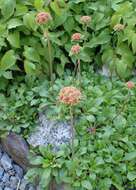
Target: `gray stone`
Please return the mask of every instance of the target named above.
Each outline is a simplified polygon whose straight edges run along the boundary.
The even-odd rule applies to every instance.
[[[26,187],[28,183],[29,182],[24,179],[22,179],[19,189],[20,190],[25,190]]]
[[[2,189],[3,190],[5,186],[4,183],[5,182],[0,182],[0,187],[1,189],[0,190]]]
[[[10,155],[13,160],[25,170],[29,166],[29,162],[28,158],[29,150],[27,145],[24,139],[20,136],[14,133],[10,133],[7,137],[2,139],[1,141],[5,151]]]
[[[1,167],[0,168],[0,181],[2,178],[4,173],[4,169]]]
[[[11,176],[10,179],[10,187],[14,188],[13,189],[17,188],[18,182],[19,184],[19,179],[13,176]]]
[[[4,173],[2,180],[4,183],[8,182],[9,181],[9,177],[11,177],[6,173]]]
[[[44,113],[40,113],[39,116],[39,125],[36,129],[30,136],[28,139],[28,143],[34,147],[42,145],[40,146],[43,146],[52,145],[53,151],[57,151],[60,150],[60,146],[63,144],[69,144],[71,141],[72,134],[71,133],[71,126],[66,122],[61,122],[47,119],[46,115]]]
[[[4,190],[15,190],[13,188],[5,187]]]
[[[8,155],[5,153],[4,153],[1,158],[1,164],[5,171],[7,171],[11,169],[12,167],[12,162]]]
[[[23,177],[23,173],[24,173],[22,168],[19,166],[15,164],[13,166],[15,170],[16,174],[19,178],[22,178]]]

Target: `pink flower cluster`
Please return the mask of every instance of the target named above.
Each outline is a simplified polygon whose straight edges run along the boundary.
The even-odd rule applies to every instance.
[[[71,38],[73,41],[77,41],[81,39],[81,34],[79,33],[74,33]]]
[[[78,45],[73,45],[71,48],[70,52],[72,53],[70,54],[74,54],[74,55],[79,53],[81,48],[80,45],[76,44]]]
[[[36,22],[39,24],[45,24],[49,22],[52,18],[50,14],[47,12],[41,12],[37,14],[36,18]]]
[[[65,104],[68,105],[72,106],[73,105],[78,104],[81,98],[81,94],[80,90],[79,90],[76,88],[72,86],[67,86],[69,87],[65,87],[60,90],[59,96],[59,100],[60,102]]]
[[[134,82],[130,81],[129,80],[126,84],[127,88],[130,89],[134,88],[135,86]]]
[[[82,16],[80,19],[80,20],[83,24],[87,24],[91,21],[91,17],[89,16]]]

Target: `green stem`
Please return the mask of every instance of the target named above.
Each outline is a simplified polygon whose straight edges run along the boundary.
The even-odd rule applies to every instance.
[[[45,32],[47,40],[48,46],[49,62],[49,64],[50,76],[51,86],[53,86],[53,69],[52,60],[51,49],[51,45],[48,33],[48,30],[45,31]]]
[[[72,145],[71,143],[72,147],[71,146],[72,149],[72,160],[74,157],[74,127],[73,114],[73,110],[71,105],[70,107],[70,113],[71,123],[71,127],[72,141]]]
[[[129,90],[128,93],[129,94],[127,94],[125,99],[123,103],[121,108],[118,113],[112,120],[112,121],[116,119],[125,109],[126,106],[130,100],[131,98],[131,94]]]
[[[81,66],[80,59],[78,59],[77,64],[78,64],[77,69],[78,67],[78,79],[80,83],[81,81]]]

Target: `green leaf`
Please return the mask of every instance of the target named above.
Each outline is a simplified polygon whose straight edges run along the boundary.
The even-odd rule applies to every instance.
[[[35,14],[31,12],[31,13],[24,14],[26,15],[23,17],[23,19],[24,25],[31,30],[37,31],[35,30],[39,27],[38,26],[36,23],[35,18]]]
[[[19,48],[20,46],[20,33],[17,31],[13,31],[15,32],[10,32],[8,35],[7,39],[11,45],[12,46],[16,48]]]
[[[116,71],[118,75],[122,78],[125,78],[126,76],[127,69],[127,65],[124,61],[123,58],[122,60],[118,60],[118,62],[116,64]]]
[[[25,60],[24,63],[25,72],[28,74],[32,75],[35,74],[36,67],[32,62]]]
[[[91,184],[90,181],[86,180],[85,180],[80,183],[82,183],[82,187],[86,189],[91,190],[93,189]]]
[[[128,153],[126,153],[124,159],[126,161],[130,161],[135,159],[136,157],[136,151]]]
[[[5,19],[7,19],[13,15],[16,4],[16,1],[14,0],[8,0],[4,1],[6,0],[1,0],[0,4],[1,12]]]
[[[27,6],[26,6],[22,4],[18,4],[17,3],[16,8],[15,16],[19,16],[24,15],[28,12],[28,10]]]
[[[65,30],[69,33],[73,30],[75,26],[75,22],[73,18],[74,17],[69,16],[64,24],[64,26]]]
[[[17,27],[23,25],[23,23],[20,19],[16,18],[12,18],[14,19],[10,19],[10,21],[8,23],[8,29],[12,29]]]
[[[14,51],[12,50],[10,50],[6,52],[2,58],[0,62],[0,70],[6,70],[10,68],[14,65],[16,61],[16,56],[15,58]]]
[[[44,158],[40,156],[35,156],[37,157],[31,158],[31,162],[30,160],[31,164],[35,165],[39,165],[43,163],[44,159]]]
[[[126,122],[127,122],[125,118],[123,116],[119,115],[118,115],[114,121],[115,128],[116,126],[117,128],[120,127],[121,128],[126,126]]]
[[[12,79],[13,78],[12,73],[11,71],[5,71],[7,72],[3,72],[3,74],[4,78],[8,79]]]
[[[44,188],[48,186],[50,182],[51,178],[51,169],[49,168],[45,169],[44,170],[41,177],[39,185],[40,185],[40,187]]]
[[[90,41],[91,42],[88,42],[86,46],[91,48],[96,47],[99,45],[101,45],[109,42],[111,38],[108,31],[106,30],[104,31],[103,31],[97,36],[93,37]]]
[[[57,16],[61,15],[61,10],[59,6],[58,5],[57,1],[52,2],[50,3],[51,9],[57,14],[55,15],[59,15]]]
[[[38,62],[40,62],[40,57],[38,53],[35,48],[30,47],[26,46],[25,45],[25,49],[24,54],[25,58],[31,61]]]
[[[132,181],[136,179],[136,172],[134,171],[130,172],[128,172],[127,177],[130,181]]]
[[[34,3],[34,5],[37,10],[41,10],[42,9],[44,4],[44,0],[35,0]]]

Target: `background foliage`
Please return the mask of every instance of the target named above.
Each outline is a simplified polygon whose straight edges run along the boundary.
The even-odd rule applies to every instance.
[[[42,76],[49,76],[49,62],[48,64],[49,57],[47,49],[47,41],[42,34],[41,29],[36,23],[35,16],[39,11],[49,11],[53,18],[51,25],[50,23],[49,35],[52,45],[52,52],[53,68],[55,73],[60,76],[63,75],[65,68],[72,68],[75,63],[74,59],[69,57],[69,53],[71,46],[71,35],[76,32],[80,32],[88,39],[86,43],[81,43],[84,47],[80,57],[82,64],[81,64],[84,69],[88,69],[90,64],[94,66],[96,70],[104,65],[109,68],[112,74],[115,72],[122,78],[126,78],[130,76],[135,67],[136,39],[135,26],[136,22],[135,18],[136,14],[135,10],[136,4],[134,0],[130,1],[122,0],[103,0],[99,1],[79,0],[69,0],[71,1],[57,0],[52,1],[48,6],[48,0],[28,0],[24,1],[16,0],[6,0],[8,1],[1,0],[0,3],[0,69],[1,83],[7,79],[12,79],[19,75],[29,74],[37,77]],[[92,17],[92,20],[86,32],[85,32],[81,23],[80,22],[80,17],[84,15],[88,15]],[[126,28],[122,31],[116,33],[112,28],[119,23],[124,24]]]

